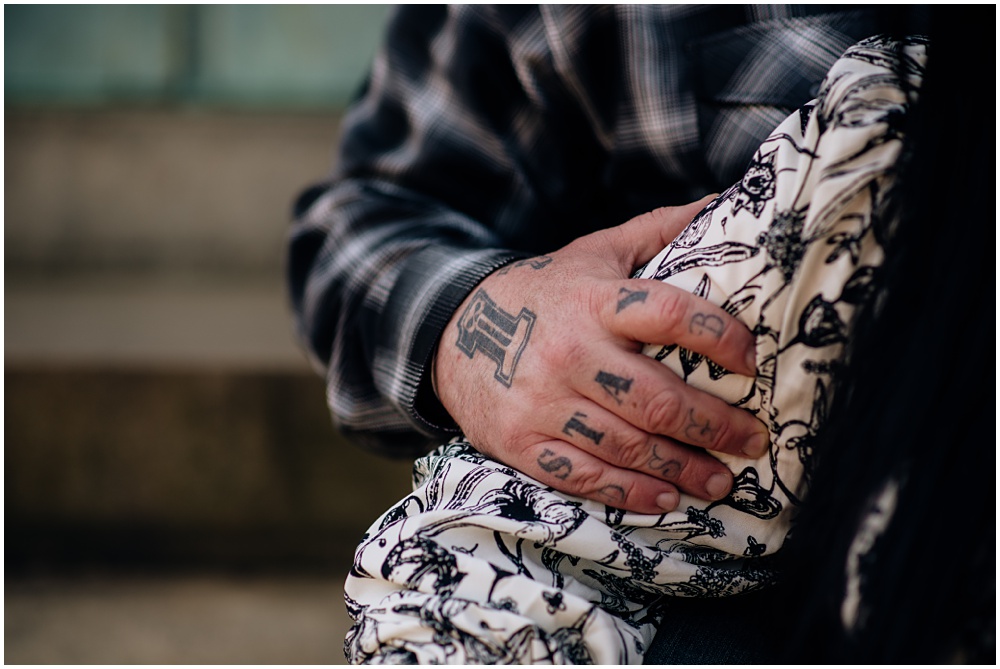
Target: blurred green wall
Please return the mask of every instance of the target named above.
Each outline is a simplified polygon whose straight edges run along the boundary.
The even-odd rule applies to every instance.
[[[345,106],[362,82],[390,9],[385,5],[4,5],[5,96],[7,105],[81,106],[127,104],[198,104],[274,109],[331,109]]]
[[[409,465],[372,457],[340,439],[331,426],[322,378],[313,371],[296,341],[284,283],[283,260],[292,202],[299,191],[329,174],[343,109],[365,77],[390,10],[388,6],[166,5],[5,5],[4,10],[5,120],[4,124],[5,432],[4,472],[8,569],[82,563],[311,564],[330,571],[347,571],[354,546],[370,522],[409,489]]]

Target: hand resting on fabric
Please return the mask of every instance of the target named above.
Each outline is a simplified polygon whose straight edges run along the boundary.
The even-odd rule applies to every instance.
[[[677,344],[704,355],[737,374],[754,376],[754,338],[743,324],[712,303],[662,282],[628,278],[671,241],[708,202],[708,198],[685,206],[661,208],[635,218],[625,224],[582,237],[552,254],[514,263],[491,274],[464,300],[445,330],[435,358],[435,387],[442,403],[478,450],[560,491],[642,513],[672,511],[679,503],[678,490],[711,501],[727,495],[734,479],[728,467],[700,449],[756,458],[770,445],[766,426],[751,415],[687,384],[665,366],[641,353],[642,343]]]

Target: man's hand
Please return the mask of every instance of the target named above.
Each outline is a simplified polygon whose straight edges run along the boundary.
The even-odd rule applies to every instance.
[[[754,338],[741,323],[710,302],[658,281],[629,279],[634,269],[652,258],[684,228],[707,200],[685,206],[658,209],[621,225],[583,237],[550,255],[517,262],[489,275],[459,307],[446,329],[436,355],[436,388],[442,402],[476,449],[559,490],[637,512],[658,513],[675,509],[679,502],[678,489],[711,501],[727,495],[733,476],[719,460],[684,444],[750,457],[762,456],[770,442],[765,426],[754,417],[688,385],[662,364],[640,353],[641,343],[676,344],[703,354],[735,373],[754,375]]]

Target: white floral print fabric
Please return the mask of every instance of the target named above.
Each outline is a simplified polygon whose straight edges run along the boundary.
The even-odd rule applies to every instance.
[[[359,663],[638,663],[653,637],[662,607],[672,597],[722,597],[768,586],[776,578],[769,562],[787,535],[810,479],[813,440],[825,417],[856,307],[870,298],[891,221],[885,205],[902,145],[902,122],[921,79],[926,55],[925,41],[870,38],[849,49],[827,74],[817,98],[786,119],[761,145],[743,179],[711,202],[679,237],[637,273],[638,278],[667,281],[714,302],[747,324],[756,337],[758,374],[754,379],[733,374],[699,355],[678,347],[647,346],[644,350],[693,384],[753,413],[769,427],[772,443],[769,453],[757,461],[717,455],[736,475],[731,495],[712,503],[682,495],[677,511],[659,515],[641,515],[558,493],[525,475],[485,457],[460,437],[416,462],[413,493],[383,515],[363,539],[346,585],[348,608],[356,622],[344,645],[349,660]]]

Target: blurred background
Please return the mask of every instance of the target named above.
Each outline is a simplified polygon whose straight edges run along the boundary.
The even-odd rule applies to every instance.
[[[389,12],[387,6],[84,6],[4,6],[5,136],[4,315],[5,663],[343,663],[342,643],[348,624],[340,589],[355,545],[377,515],[409,489],[409,464],[371,457],[336,436],[326,409],[323,384],[297,346],[283,285],[283,247],[295,194],[330,171],[342,110],[361,83]]]

